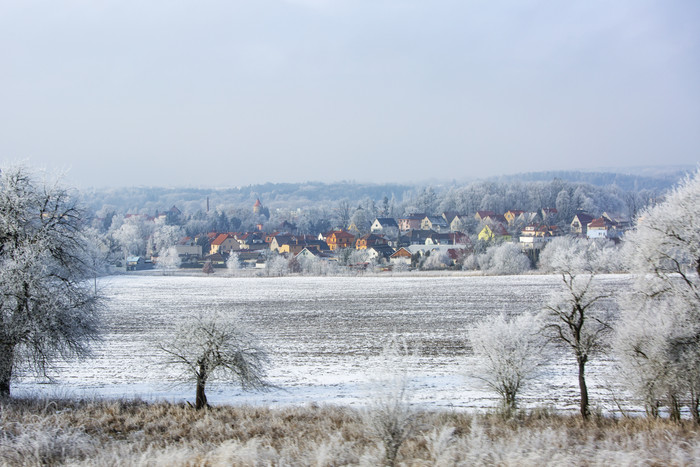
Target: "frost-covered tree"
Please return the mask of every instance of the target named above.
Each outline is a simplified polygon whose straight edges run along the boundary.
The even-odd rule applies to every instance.
[[[87,264],[91,266],[93,277],[95,281],[95,289],[96,287],[96,280],[98,276],[106,275],[110,273],[110,262],[114,260],[111,249],[110,240],[108,236],[101,235],[95,228],[88,228],[82,230],[85,241],[85,248],[83,251],[83,261]]]
[[[626,235],[625,239],[628,261],[632,271],[649,273],[643,279],[643,287],[655,295],[666,294],[684,297],[694,307],[700,309],[700,203],[700,171],[691,179],[687,179],[677,188],[668,194],[664,202],[654,207],[644,210],[639,217],[635,230]]]
[[[429,252],[430,254],[425,257],[420,266],[421,269],[426,270],[434,270],[445,269],[451,264],[451,260],[447,251],[441,250],[433,250]]]
[[[424,213],[428,215],[434,215],[437,209],[439,200],[437,194],[432,186],[428,186],[423,189],[418,197],[416,201],[416,207],[418,211]]]
[[[337,225],[339,228],[343,229],[347,228],[348,224],[349,224],[352,211],[349,201],[346,199],[344,199],[339,201],[335,210],[335,217]]]
[[[544,339],[541,332],[542,323],[538,317],[526,312],[509,320],[502,314],[486,318],[468,330],[468,339],[478,363],[471,373],[501,396],[501,409],[506,416],[511,416],[517,408],[517,395],[524,384],[535,375],[538,368],[544,360]]]
[[[621,297],[622,316],[618,328],[616,347],[627,381],[637,385],[631,388],[643,397],[650,413],[656,415],[654,405],[667,404],[671,418],[680,418],[680,405],[687,405],[695,420],[700,422],[700,220],[700,172],[687,179],[668,194],[664,202],[641,212],[635,230],[625,237],[625,249],[630,270],[637,273],[633,294]]]
[[[239,254],[235,252],[231,252],[226,262],[227,269],[230,275],[235,275],[241,268],[241,266]]]
[[[502,275],[511,274],[520,274],[530,269],[530,260],[522,251],[518,245],[513,243],[504,243],[487,248],[485,253],[477,256],[479,267],[481,270],[489,273]]]
[[[283,276],[289,274],[289,264],[287,259],[282,255],[276,254],[278,253],[271,252],[268,256],[265,263],[265,267],[266,275],[271,276]]]
[[[560,271],[562,278],[562,289],[554,293],[545,309],[547,316],[545,327],[551,338],[572,351],[576,360],[578,369],[578,381],[580,392],[580,411],[583,418],[589,418],[589,399],[585,373],[586,366],[592,356],[601,351],[606,342],[606,338],[611,330],[609,314],[603,306],[603,301],[610,296],[598,287],[593,274],[578,274],[569,270]]]
[[[375,217],[372,212],[367,209],[365,209],[361,206],[359,206],[352,215],[350,219],[350,224],[354,226],[357,229],[354,233],[364,234],[368,232],[372,223]]]
[[[84,356],[89,353],[89,344],[98,337],[98,315],[100,297],[88,280],[94,273],[94,265],[86,259],[87,244],[82,232],[84,215],[70,191],[57,184],[41,184],[35,181],[27,169],[23,168],[2,169],[0,180],[0,396],[9,396],[11,381],[19,367],[27,366],[45,375],[50,364],[57,357]]]
[[[183,231],[179,226],[173,225],[168,225],[160,220],[156,223],[152,238],[154,251],[160,252],[174,246],[183,236]]]
[[[700,423],[700,340],[700,321],[694,319],[684,303],[676,297],[667,297],[657,300],[643,300],[639,294],[625,295],[622,315],[616,330],[614,349],[620,366],[623,384],[641,399],[648,415],[654,417],[658,416],[660,407],[667,407],[670,419],[680,420],[682,406],[687,406],[695,421]]]
[[[196,394],[195,409],[201,409],[207,406],[207,400],[205,392],[207,383],[213,380],[233,381],[238,384],[245,390],[259,390],[270,386],[265,379],[266,374],[265,367],[268,361],[267,353],[257,342],[256,338],[237,324],[235,314],[227,315],[216,313],[212,315],[201,315],[181,325],[170,340],[159,345],[159,349],[166,355],[166,363],[182,368],[184,377],[196,382]]]
[[[164,248],[160,253],[158,259],[158,266],[162,269],[164,273],[167,271],[171,271],[179,268],[182,262],[177,250],[174,246],[170,246],[172,247]]]
[[[147,238],[151,235],[152,230],[152,226],[146,224],[146,220],[141,216],[132,216],[124,219],[120,227],[112,233],[113,238],[121,245],[124,255],[143,255],[146,251]]]
[[[623,269],[622,255],[619,248],[610,239],[599,239],[591,240],[565,236],[555,238],[548,242],[540,254],[539,263],[539,269],[545,272],[558,272],[566,270],[578,273],[605,273],[619,271]]]

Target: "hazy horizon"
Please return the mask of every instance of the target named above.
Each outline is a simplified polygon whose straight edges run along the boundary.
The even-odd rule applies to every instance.
[[[0,163],[23,161],[34,166],[68,171],[67,179],[78,187],[163,186],[244,186],[261,183],[350,180],[365,183],[418,183],[431,180],[468,180],[516,173],[649,166],[696,166],[700,158],[700,3],[687,0],[664,2],[645,0],[549,2],[406,1],[286,0],[182,2],[28,2],[0,2]]]

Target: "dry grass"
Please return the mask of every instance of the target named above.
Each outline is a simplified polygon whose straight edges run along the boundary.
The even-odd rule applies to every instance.
[[[226,465],[264,466],[271,465],[327,466],[346,465],[381,465],[385,458],[382,443],[371,434],[358,411],[344,407],[316,406],[273,408],[220,406],[198,412],[185,405],[131,401],[8,400],[0,402],[0,464],[5,465],[132,465],[154,466],[177,465],[209,466]],[[506,421],[497,416],[446,412],[428,412],[416,414],[417,428],[399,451],[398,464],[416,466],[441,465],[692,465],[700,463],[700,437],[697,426],[689,422],[677,424],[664,420],[595,418],[585,424],[578,417],[554,415],[541,411]]]

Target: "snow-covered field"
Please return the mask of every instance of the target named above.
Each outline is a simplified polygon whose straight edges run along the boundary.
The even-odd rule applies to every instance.
[[[233,313],[259,338],[270,354],[269,380],[278,388],[265,393],[246,393],[229,384],[212,385],[207,392],[210,403],[296,404],[312,402],[357,405],[365,404],[381,378],[381,348],[392,335],[401,335],[418,354],[408,361],[412,401],[429,408],[480,409],[494,406],[497,397],[483,388],[478,380],[465,376],[474,362],[464,340],[467,328],[482,316],[502,312],[509,314],[540,310],[551,292],[559,287],[561,277],[538,275],[491,277],[434,277],[410,276],[242,278],[218,277],[113,276],[100,283],[109,299],[104,319],[106,331],[103,342],[95,346],[93,359],[63,364],[53,373],[55,384],[47,384],[28,376],[16,382],[13,392],[79,397],[139,397],[147,399],[194,400],[194,384],[176,385],[176,370],[162,365],[157,345],[188,315],[217,310]],[[522,406],[550,406],[560,410],[576,410],[578,392],[575,363],[565,352],[555,351],[556,357],[543,371],[539,379],[522,392]],[[614,368],[603,356],[593,359],[587,370],[592,404],[606,411],[613,408],[612,396],[623,397],[612,385]],[[608,288],[621,291],[629,286],[631,278],[623,275],[608,275],[597,278]]]

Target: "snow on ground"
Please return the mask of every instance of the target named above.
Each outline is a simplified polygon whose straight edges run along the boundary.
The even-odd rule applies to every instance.
[[[59,364],[52,385],[27,375],[14,386],[14,394],[28,393],[77,397],[139,397],[151,400],[194,400],[194,384],[177,384],[178,371],[164,365],[156,344],[165,339],[188,315],[217,311],[235,314],[259,338],[270,353],[269,379],[277,388],[264,393],[246,393],[229,384],[212,385],[207,392],[210,403],[292,404],[317,403],[364,405],[380,383],[381,349],[392,335],[401,335],[418,354],[406,362],[413,402],[428,408],[485,409],[496,405],[497,397],[468,375],[473,359],[465,341],[466,331],[473,322],[486,315],[502,312],[509,314],[540,310],[550,294],[559,287],[560,277],[552,275],[437,277],[407,276],[250,278],[159,276],[113,276],[100,283],[109,299],[104,318],[106,329],[103,341],[95,347],[93,359]],[[555,358],[544,368],[538,380],[522,392],[523,407],[549,406],[562,410],[576,410],[578,392],[575,363],[566,353],[554,350]],[[606,357],[597,357],[589,364],[588,375],[592,404],[609,411],[613,408],[611,393],[625,398],[613,384],[613,365]],[[629,287],[630,276],[608,274],[597,279],[614,291]]]

